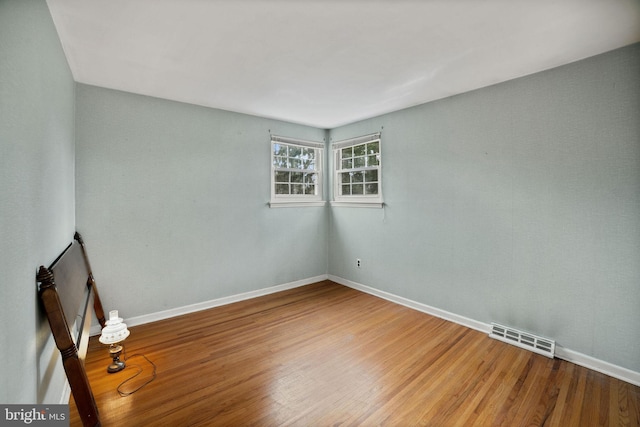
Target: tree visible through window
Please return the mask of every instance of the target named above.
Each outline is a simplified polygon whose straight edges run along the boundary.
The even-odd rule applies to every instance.
[[[340,149],[340,195],[377,195],[379,187],[378,184],[378,167],[380,162],[379,141],[373,142]]]
[[[381,167],[380,134],[374,134],[333,143],[334,159],[334,201],[339,202],[382,205],[381,180]]]
[[[288,144],[274,143],[273,147],[274,151],[275,183],[275,194],[282,194],[297,195],[301,194],[311,195],[317,195],[317,183],[318,173],[316,170],[316,150],[312,148],[302,147]]]
[[[324,145],[320,143],[272,136],[272,153],[271,204],[305,204],[311,202],[318,202],[322,200],[322,156]]]

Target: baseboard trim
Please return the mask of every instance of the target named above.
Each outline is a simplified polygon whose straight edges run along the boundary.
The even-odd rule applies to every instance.
[[[220,298],[157,312],[124,319],[128,327],[149,323],[216,307],[254,298],[323,281],[329,279],[327,274],[269,287],[243,293]],[[99,324],[91,326],[90,335],[99,335],[101,331]]]
[[[491,331],[491,325],[481,322],[443,310],[399,296],[383,291],[355,282],[337,276],[329,275],[329,280],[343,285],[384,299],[424,313],[456,323],[487,334]]]
[[[556,357],[567,361],[593,370],[640,387],[640,372],[636,372],[584,354],[556,345],[555,353]]]
[[[384,299],[430,315],[462,325],[481,332],[489,334],[492,326],[488,323],[481,322],[443,310],[380,290],[346,279],[336,276],[328,275],[328,279],[340,284]],[[557,344],[555,350],[555,356],[559,358],[567,361],[621,380],[640,387],[640,372],[636,372],[578,352],[561,346]]]

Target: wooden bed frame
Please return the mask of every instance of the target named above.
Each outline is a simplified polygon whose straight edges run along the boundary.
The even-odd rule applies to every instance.
[[[84,361],[89,339],[89,331],[92,318],[92,307],[101,326],[105,326],[104,311],[97,290],[84,243],[80,235],[75,233],[73,241],[52,264],[48,269],[41,265],[36,277],[39,284],[39,295],[46,313],[56,345],[62,355],[62,361],[79,414],[84,426],[99,426],[100,422],[97,408],[84,366]]]

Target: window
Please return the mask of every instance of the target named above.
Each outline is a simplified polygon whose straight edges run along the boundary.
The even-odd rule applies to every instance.
[[[324,206],[322,198],[323,193],[322,188],[323,176],[322,178],[324,144],[319,142],[305,141],[286,137],[272,136],[271,141],[271,163],[272,167],[271,178],[271,207],[288,206]]]
[[[377,133],[342,141],[336,142],[332,145],[334,156],[334,200],[333,205],[357,206],[362,207],[383,207],[381,179],[381,153],[380,148],[381,144],[380,133]]]

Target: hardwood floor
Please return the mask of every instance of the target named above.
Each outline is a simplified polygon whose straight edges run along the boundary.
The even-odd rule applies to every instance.
[[[327,281],[267,296],[132,328],[126,343],[127,369],[114,375],[105,373],[109,361],[107,349],[92,337],[86,361],[87,372],[93,388],[103,426],[334,426],[338,425],[441,426],[499,425],[506,426],[640,426],[640,388],[562,360],[553,360],[492,339],[478,332]],[[129,391],[150,378],[154,367],[137,354],[143,354],[157,366],[157,378],[134,394],[122,398],[117,391],[118,385],[142,367],[142,373],[120,389]],[[81,424],[71,399],[71,426]]]

